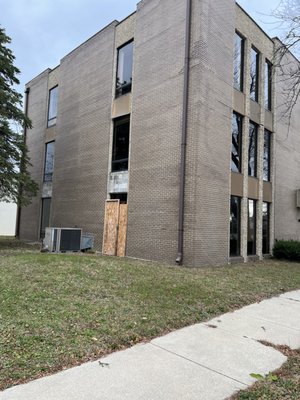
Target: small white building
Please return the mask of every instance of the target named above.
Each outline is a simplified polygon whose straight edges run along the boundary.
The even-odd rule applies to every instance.
[[[10,203],[0,202],[0,236],[13,236],[15,235],[15,231],[16,219],[17,208],[16,204],[12,203]]]

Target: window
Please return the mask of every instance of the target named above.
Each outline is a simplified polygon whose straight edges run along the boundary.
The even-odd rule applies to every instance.
[[[262,253],[265,254],[269,254],[270,252],[270,204],[265,202],[263,202],[263,206],[262,211],[263,215],[262,234]]]
[[[234,56],[234,88],[240,91],[243,91],[243,85],[244,63],[244,40],[237,32],[235,35]]]
[[[270,177],[271,173],[270,174],[271,158],[271,133],[267,130],[265,130],[264,135],[264,144],[263,163],[263,180],[266,181],[270,181]]]
[[[51,198],[43,198],[42,201],[42,205],[41,222],[40,237],[43,238],[45,237],[45,228],[48,227],[49,227],[50,216]]]
[[[58,90],[58,86],[56,86],[49,91],[49,95],[48,112],[48,127],[50,127],[56,124],[57,112],[57,108]]]
[[[272,106],[272,98],[271,100],[272,94],[272,65],[267,59],[265,62],[265,88],[264,92],[265,98],[265,107],[267,110],[271,110]]]
[[[117,73],[116,82],[116,97],[127,93],[131,91],[132,81],[132,77],[133,55],[133,40],[131,42],[118,49]]]
[[[256,253],[256,201],[251,199],[248,199],[248,222],[247,253],[249,255],[255,255]]]
[[[55,147],[55,143],[54,141],[46,144],[45,160],[44,169],[44,176],[43,181],[46,182],[52,182],[53,173],[54,169],[54,155]]]
[[[123,171],[128,170],[128,165],[129,143],[130,119],[129,116],[125,117],[122,117],[115,120],[114,121],[113,148],[112,153],[112,172]]]
[[[258,100],[259,74],[259,54],[257,50],[256,49],[252,47],[251,50],[251,54],[250,75],[250,98],[255,101],[257,102]]]
[[[240,239],[241,211],[241,200],[240,198],[235,196],[231,196],[230,217],[230,256],[239,256],[240,254]]]
[[[110,199],[116,199],[120,200],[120,204],[127,204],[127,193],[111,193],[110,195]]]
[[[239,114],[233,113],[232,122],[232,140],[231,161],[231,171],[236,172],[241,172],[242,170],[242,118]]]
[[[254,177],[258,176],[257,175],[257,133],[258,129],[257,125],[252,122],[250,122],[249,129],[248,160],[248,175]]]

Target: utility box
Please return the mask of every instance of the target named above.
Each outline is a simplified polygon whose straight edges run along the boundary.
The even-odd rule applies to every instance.
[[[81,251],[81,243],[82,229],[78,228],[57,228],[47,227],[45,231],[44,246],[48,251],[59,253],[57,252],[76,251]]]

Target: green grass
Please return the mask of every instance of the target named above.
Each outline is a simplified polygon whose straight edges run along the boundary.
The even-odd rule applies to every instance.
[[[266,380],[257,382],[248,389],[240,392],[231,398],[231,400],[299,400],[300,396],[300,350],[293,351],[283,345],[275,347],[288,357],[287,362],[279,369],[271,374],[275,379]]]
[[[282,292],[300,288],[300,264],[276,261],[212,268],[191,269],[123,259],[103,257],[92,255],[60,255],[40,253],[22,242],[12,245],[6,240],[0,240],[0,390],[8,387],[103,355],[193,323],[200,322],[229,311]]]

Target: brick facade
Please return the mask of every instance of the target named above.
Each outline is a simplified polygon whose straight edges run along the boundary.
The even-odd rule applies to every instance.
[[[20,236],[25,239],[35,240],[40,237],[41,199],[51,195],[50,226],[78,227],[95,235],[95,250],[102,251],[105,200],[112,194],[128,192],[128,220],[126,256],[174,263],[177,256],[180,152],[183,102],[186,2],[179,0],[142,0],[137,7],[137,11],[120,23],[115,21],[63,58],[56,69],[46,71],[27,84],[30,89],[28,110],[34,126],[26,135],[32,163],[32,176],[41,186],[40,192],[29,207],[22,209]],[[184,223],[184,264],[189,266],[216,265],[230,262],[229,251],[230,222],[230,195],[239,195],[241,199],[241,260],[247,261],[248,198],[256,200],[256,256],[262,259],[262,212],[263,200],[271,203],[269,232],[271,247],[275,238],[289,238],[300,239],[299,209],[295,207],[295,191],[300,188],[298,168],[300,163],[299,122],[299,104],[294,115],[288,135],[274,104],[284,102],[279,85],[273,78],[273,106],[271,112],[264,109],[264,59],[273,60],[274,43],[244,11],[232,0],[225,0],[220,4],[207,0],[192,0],[192,7],[187,133]],[[129,170],[118,173],[111,172],[114,118],[130,114]],[[134,38],[133,81],[131,93],[115,98],[118,48]],[[240,175],[230,172],[231,147],[231,123],[233,110],[243,116],[243,165]],[[233,89],[233,59],[235,29],[245,38],[244,92]],[[250,54],[251,45],[260,53],[259,102],[252,101],[249,96]],[[257,177],[248,177],[248,132],[250,120],[258,124]],[[55,140],[55,155],[53,181],[48,187],[43,181],[45,143]],[[264,148],[264,128],[272,132],[271,182],[264,182],[262,160]],[[47,129],[48,92],[57,84],[59,89],[57,124]]]

